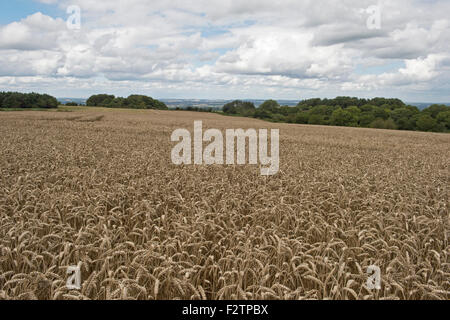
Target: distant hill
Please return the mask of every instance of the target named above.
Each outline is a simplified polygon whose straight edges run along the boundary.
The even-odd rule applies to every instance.
[[[172,109],[179,108],[196,107],[201,108],[220,108],[226,104],[231,102],[234,100],[210,99],[158,99],[165,103],[168,107]],[[65,104],[69,102],[75,102],[82,105],[86,104],[87,99],[83,98],[58,98],[58,100],[61,104]],[[417,107],[422,110],[436,103],[416,102],[406,102],[406,104],[412,105]],[[295,106],[299,103],[300,100],[277,100],[280,105]],[[263,104],[265,100],[261,99],[242,99],[242,100],[254,103],[256,107],[258,107]],[[442,103],[449,106],[450,106],[450,103]]]
[[[226,104],[231,102],[235,100],[225,100],[217,99],[218,100],[211,99],[160,99],[160,101],[164,102],[168,107],[172,109],[177,108],[181,108],[183,109],[188,107],[207,108],[221,108]],[[280,105],[295,106],[299,103],[299,100],[278,100]],[[252,102],[257,108],[267,100],[249,99],[242,99],[243,101]]]
[[[60,103],[61,104],[65,104],[70,102],[74,102],[80,105],[85,105],[87,100],[88,99],[82,98],[58,98],[58,100]]]
[[[210,107],[215,108],[219,108],[223,106],[228,103],[234,101],[230,99],[231,100],[197,99],[159,99],[162,101],[171,109],[176,108],[183,108],[192,107],[205,108]],[[425,109],[430,106],[437,103],[410,102],[406,102],[406,104],[418,107],[421,110]],[[296,106],[300,102],[300,98],[299,100],[277,100],[278,103],[283,106]],[[259,99],[242,99],[243,101],[252,102],[257,108],[267,100]],[[449,106],[450,106],[450,103],[442,103]]]

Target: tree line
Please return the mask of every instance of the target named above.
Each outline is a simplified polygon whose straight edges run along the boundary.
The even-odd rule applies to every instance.
[[[236,115],[256,118],[276,122],[282,122],[302,124],[358,127],[440,132],[450,132],[450,106],[435,104],[421,111],[417,107],[409,105],[398,99],[375,98],[371,99],[363,99],[348,97],[338,97],[334,99],[310,99],[301,101],[295,107],[281,106],[274,100],[267,100],[257,109],[253,103],[237,100],[227,104],[223,108],[223,113],[230,115]]]
[[[15,108],[34,108],[32,109],[41,108],[47,109],[50,108],[58,108],[58,102],[56,98],[47,94],[30,93],[8,92],[0,92],[0,108],[10,109]]]
[[[323,99],[317,98],[300,101],[295,107],[287,106],[281,106],[276,100],[267,100],[257,109],[252,102],[237,100],[224,105],[222,109],[223,114],[250,117],[276,122],[282,122],[302,124],[343,126],[421,131],[444,132],[450,132],[450,106],[435,104],[423,110],[419,110],[416,106],[407,105],[399,99],[376,98],[372,99],[362,99],[351,97],[338,97],[334,99]],[[87,101],[86,106],[115,108],[150,109],[168,110],[166,104],[160,101],[144,95],[131,95],[127,98],[118,97],[106,94],[92,95]],[[15,108],[57,108],[59,103],[56,98],[47,94],[10,92],[0,92],[0,108],[8,109]],[[213,108],[187,107],[187,111],[218,112]]]
[[[113,95],[101,94],[97,94],[99,95],[94,95],[89,98],[86,103],[87,106],[95,107],[97,106],[101,107],[114,108],[120,108],[143,109],[149,109],[168,110],[166,104],[160,101],[144,95],[131,95],[127,98],[120,97],[116,97]]]

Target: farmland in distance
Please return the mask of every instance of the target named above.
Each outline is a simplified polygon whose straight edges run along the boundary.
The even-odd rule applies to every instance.
[[[449,299],[449,236],[450,135],[446,134],[280,124],[214,114],[175,111],[111,110],[92,108],[71,112],[7,112],[0,115],[0,299],[360,299]],[[172,164],[170,134],[177,128],[192,129],[195,120],[202,120],[205,128],[275,128],[280,129],[280,171],[276,176],[262,177],[258,166],[176,166]],[[82,287],[79,291],[66,289],[67,267],[81,263]],[[367,268],[373,264],[381,269],[381,291],[367,288]]]

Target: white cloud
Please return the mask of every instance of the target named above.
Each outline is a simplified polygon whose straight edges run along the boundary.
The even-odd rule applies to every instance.
[[[18,22],[14,22],[0,28],[0,49],[34,50],[52,49],[58,46],[58,37],[65,24],[62,19],[55,19],[38,12]]]
[[[437,85],[434,81],[441,75],[440,70],[443,62],[450,59],[450,54],[430,54],[425,58],[409,59],[405,61],[405,68],[400,68],[395,72],[387,72],[377,75],[365,75],[358,77],[352,82],[346,82],[342,84],[342,90],[372,90],[387,87],[396,87],[427,88],[427,84]]]
[[[206,87],[212,96],[241,94],[248,97],[274,88],[285,97],[299,97],[309,93],[318,95],[353,94],[369,90],[383,90],[392,95],[396,89],[424,90],[437,84],[443,89],[450,76],[448,65],[448,53],[450,49],[450,21],[446,14],[450,11],[450,2],[443,0],[429,2],[420,0],[382,1],[382,30],[370,30],[366,28],[366,8],[377,3],[371,0],[354,1],[296,0],[275,1],[263,0],[234,1],[230,0],[167,1],[163,0],[112,0],[108,1],[78,0],[63,1],[39,0],[43,3],[58,5],[64,12],[67,5],[79,5],[82,10],[82,30],[78,31],[68,30],[64,20],[37,13],[0,27],[0,79],[3,86],[11,88],[41,83],[42,90],[47,90],[46,85],[56,82],[68,89],[89,82],[88,88],[102,89],[104,83],[112,90],[122,91],[127,86],[144,89],[161,88],[156,91],[167,97],[174,91],[187,92]],[[356,74],[356,66],[384,65],[401,60],[405,62],[405,68],[374,74]],[[450,99],[447,93],[440,92],[441,97]]]
[[[216,71],[221,72],[236,74],[281,75],[299,79],[308,78],[332,78],[348,72],[351,66],[351,59],[345,55],[341,45],[327,46],[312,46],[313,33],[300,32],[294,29],[288,30],[284,29],[276,30],[266,27],[264,28],[250,28],[250,30],[246,30],[246,41],[235,50],[230,51],[223,55],[218,61]]]

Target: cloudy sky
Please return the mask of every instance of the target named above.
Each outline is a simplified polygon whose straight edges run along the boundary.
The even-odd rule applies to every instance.
[[[147,94],[157,98],[251,98],[300,99],[314,97],[334,97],[340,95],[367,97],[379,96],[396,97],[412,102],[450,102],[450,0],[360,0],[356,1],[344,0],[185,0],[15,0],[0,2],[0,90],[47,92],[59,97],[86,97],[91,94],[103,92],[126,96],[133,93]],[[81,26],[77,29],[74,11],[66,12],[69,6],[78,6],[81,10]]]

